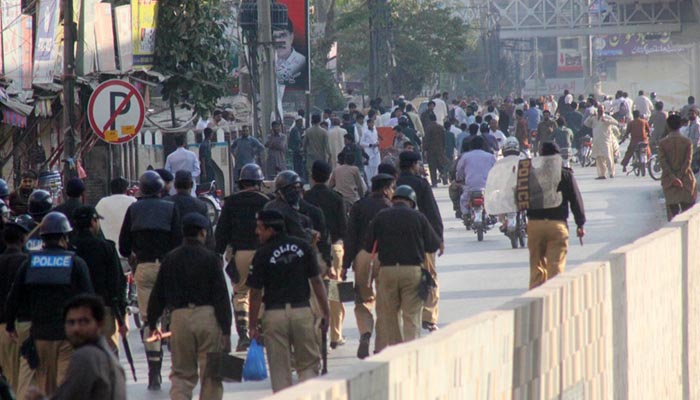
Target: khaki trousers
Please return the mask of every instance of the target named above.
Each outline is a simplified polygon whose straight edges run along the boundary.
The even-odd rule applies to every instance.
[[[355,280],[355,303],[354,312],[357,322],[357,324],[360,335],[367,333],[373,334],[374,329],[374,317],[373,313],[375,306],[375,302],[376,296],[372,282],[368,285],[371,254],[362,249],[355,258],[353,265]],[[373,271],[373,276],[372,280],[374,283],[379,271],[379,263],[376,259]]]
[[[13,391],[17,391],[19,382],[20,362],[19,348],[21,344],[10,339],[9,335],[6,332],[6,324],[0,324],[0,366],[2,372]]]
[[[137,296],[140,318],[144,322],[143,327],[142,339],[146,353],[148,361],[153,361],[157,362],[162,360],[161,350],[161,341],[157,341],[150,343],[146,342],[146,339],[151,336],[151,332],[148,326],[148,319],[147,312],[149,299],[157,277],[160,267],[160,262],[147,262],[138,264],[134,277],[137,288]]]
[[[30,368],[25,358],[21,357],[18,352],[19,362],[19,370],[17,376],[18,381],[17,386],[12,388],[15,390],[17,400],[18,399],[24,399],[26,395],[27,391],[30,386],[36,386],[36,371]],[[18,351],[22,343],[30,337],[31,322],[16,322],[15,327],[18,336],[17,347]]]
[[[375,343],[375,353],[379,352],[385,347],[416,339],[420,336],[421,322],[421,311],[423,307],[423,302],[418,295],[422,272],[420,266],[382,266],[379,271],[379,276],[377,280],[377,329],[378,335],[384,338],[385,343]],[[403,330],[401,330],[399,318],[403,321]]]
[[[170,376],[171,383],[170,398],[174,400],[190,400],[194,389],[199,379],[201,386],[199,400],[212,400],[223,399],[223,386],[222,381],[206,375],[206,365],[207,353],[222,351],[222,333],[215,316],[213,306],[200,306],[196,307],[176,309],[172,312],[171,323],[171,346],[172,364]]]
[[[438,307],[439,299],[439,286],[437,277],[436,262],[436,253],[426,253],[425,258],[425,267],[429,272],[436,284],[435,288],[431,288],[425,301],[422,313],[422,321],[427,323],[438,324],[439,309]]]
[[[313,378],[319,375],[321,365],[320,352],[320,331],[316,327],[316,319],[309,307],[291,308],[288,304],[285,309],[275,310],[265,310],[262,322],[263,328],[264,342],[269,364],[270,376],[273,392],[277,392],[286,388],[292,386],[292,377],[291,362],[292,356],[300,382]]]
[[[43,340],[34,340],[39,361],[39,365],[35,371],[36,384],[47,396],[51,396],[63,381],[68,368],[69,362],[74,350],[70,343],[66,340],[57,340],[53,341]]]
[[[562,221],[548,220],[530,220],[527,225],[528,245],[530,256],[530,289],[537,287],[558,274],[564,271],[566,264],[566,256],[568,252],[568,238],[569,236],[567,224]]]
[[[113,350],[114,353],[118,355],[119,349],[119,335],[117,327],[118,325],[116,318],[113,312],[111,307],[106,307],[105,317],[104,324],[102,331],[105,338],[109,347]]]
[[[237,269],[240,275],[240,279],[239,283],[233,283],[233,289],[232,304],[236,319],[235,323],[245,324],[246,328],[248,326],[250,302],[250,290],[246,283],[255,253],[255,250],[237,250],[234,255],[234,261]]]
[[[340,342],[343,337],[342,332],[342,327],[345,315],[345,309],[343,303],[338,301],[329,301],[330,314],[329,329],[331,342]],[[338,278],[334,279],[338,281],[341,274],[344,251],[342,242],[332,244],[331,252],[332,250],[332,264],[331,266],[332,274]]]
[[[613,160],[609,157],[596,157],[596,165],[598,177],[606,177],[606,171],[612,178],[615,174],[615,166]]]

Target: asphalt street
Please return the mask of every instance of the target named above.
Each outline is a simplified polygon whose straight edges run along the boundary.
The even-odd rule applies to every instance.
[[[445,224],[445,254],[438,259],[438,274],[441,292],[440,303],[440,327],[496,307],[526,291],[529,277],[527,249],[511,249],[509,240],[495,228],[487,233],[483,242],[478,242],[475,233],[466,231],[460,220],[455,219],[446,186],[440,186],[435,192]],[[595,168],[575,167],[575,175],[582,192],[588,221],[583,246],[579,244],[572,227],[567,268],[574,268],[583,261],[604,260],[611,250],[628,243],[659,228],[665,221],[660,184],[650,178],[622,174],[619,166],[615,179],[595,180]],[[169,383],[168,376],[170,364],[167,350],[163,371],[163,386],[160,392],[147,392],[147,369],[143,349],[136,329],[131,329],[129,338],[134,354],[139,382],[135,383],[129,378],[128,393],[130,399],[168,399]],[[329,353],[329,371],[339,371],[361,361],[355,357],[359,337],[351,303],[346,303],[344,333],[348,343]],[[259,399],[271,394],[269,380],[261,382],[225,383],[225,399]],[[128,365],[122,355],[123,364],[129,377]],[[234,347],[237,338],[232,336]],[[569,225],[573,227],[573,216]]]

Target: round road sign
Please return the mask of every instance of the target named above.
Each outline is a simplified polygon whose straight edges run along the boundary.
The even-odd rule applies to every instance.
[[[134,139],[141,129],[144,121],[145,110],[143,98],[134,86],[121,80],[108,80],[97,87],[90,98],[88,106],[88,117],[90,125],[97,136],[104,141],[111,144],[122,144]]]

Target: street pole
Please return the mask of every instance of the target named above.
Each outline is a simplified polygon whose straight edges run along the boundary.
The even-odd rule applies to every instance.
[[[66,160],[74,157],[75,147],[74,118],[74,111],[75,64],[74,53],[75,29],[73,19],[73,0],[62,0],[64,20],[64,46],[63,69],[63,93],[64,97],[63,112],[63,128],[64,136],[63,159]],[[72,176],[69,165],[66,163],[64,167],[64,183]]]
[[[275,49],[272,35],[271,4],[270,0],[257,0],[258,26],[257,25],[258,54],[260,57],[259,79],[261,114],[261,129],[260,136],[263,142],[266,141],[268,129],[270,129],[273,112],[276,116],[277,94],[277,81],[275,67]]]

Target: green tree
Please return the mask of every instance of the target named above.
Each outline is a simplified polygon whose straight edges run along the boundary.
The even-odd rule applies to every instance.
[[[155,59],[154,69],[169,78],[163,84],[163,98],[172,105],[181,103],[194,108],[195,113],[205,116],[215,107],[217,100],[225,94],[232,72],[232,61],[235,55],[231,32],[232,17],[228,2],[220,0],[201,0],[193,1],[171,0],[160,0],[158,7],[158,31],[156,36]]]
[[[450,9],[440,7],[436,0],[389,0],[391,20],[389,25],[391,29],[385,34],[390,44],[390,59],[389,77],[394,93],[412,97],[420,93],[425,86],[436,81],[440,73],[461,73],[466,69],[458,61],[459,57],[476,46],[477,35],[462,19],[454,15]],[[339,65],[341,70],[364,80],[368,73],[369,47],[369,10],[366,0],[346,0],[338,18],[337,29],[339,33]]]

